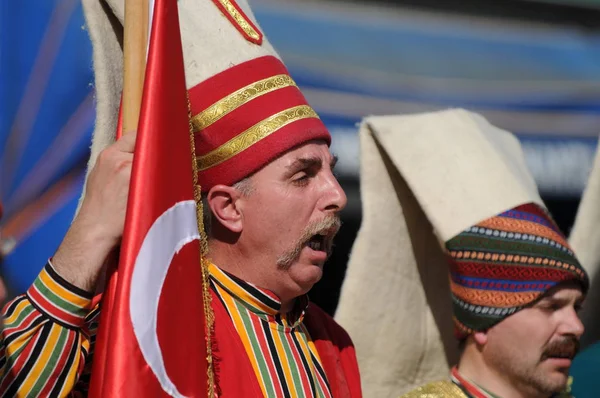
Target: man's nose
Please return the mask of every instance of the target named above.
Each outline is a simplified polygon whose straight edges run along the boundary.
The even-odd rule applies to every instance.
[[[585,328],[582,322],[577,313],[574,309],[569,309],[568,313],[565,316],[565,318],[562,323],[562,326],[560,330],[561,333],[567,335],[571,335],[575,336],[579,338],[583,335]]]
[[[347,197],[343,189],[335,176],[331,174],[327,181],[328,186],[326,190],[327,197],[326,201],[325,210],[331,211],[338,212],[345,208],[347,204]]]

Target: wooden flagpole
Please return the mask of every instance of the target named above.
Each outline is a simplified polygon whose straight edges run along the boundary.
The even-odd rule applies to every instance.
[[[125,7],[124,36],[124,75],[122,105],[123,109],[123,133],[129,133],[137,130],[142,97],[146,63],[146,50],[147,52],[149,17],[148,0],[125,0]]]
[[[142,98],[146,64],[146,54],[148,42],[149,10],[148,0],[125,0],[124,37],[123,50],[124,54],[123,77],[123,90],[121,100],[121,128],[117,133],[118,138],[120,134],[131,133],[137,131]],[[103,305],[98,334],[99,338],[96,344],[96,351],[93,363],[93,367],[89,393],[90,397],[104,397],[105,383],[107,349],[105,341],[108,337],[109,328],[105,323],[110,323],[113,313],[115,290],[118,279],[119,246],[107,257],[105,289],[103,296]]]

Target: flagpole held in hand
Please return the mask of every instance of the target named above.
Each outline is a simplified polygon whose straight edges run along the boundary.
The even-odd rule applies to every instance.
[[[202,257],[203,238],[199,231],[200,215],[195,165],[194,136],[190,128],[185,74],[177,0],[150,0],[150,8],[154,3],[150,41],[144,80],[138,121],[133,125],[126,121],[126,114],[138,113],[129,109],[125,92],[122,98],[122,132],[135,131],[135,145],[124,226],[120,249],[118,270],[109,274],[109,282],[102,298],[101,317],[96,343],[89,397],[135,396],[214,397],[214,383],[212,365],[212,311],[207,268]],[[144,25],[125,13],[125,24]],[[127,75],[132,71],[125,66],[125,89],[130,89]],[[146,47],[146,42],[133,47],[135,51]],[[126,134],[120,141],[132,137]]]
[[[125,7],[123,57],[123,87],[116,136],[119,140],[123,134],[132,134],[136,132],[138,127],[144,84],[148,45],[149,5],[149,0],[125,0]],[[111,340],[110,337],[101,335],[111,332],[110,324],[115,300],[115,295],[118,282],[118,268],[120,247],[116,247],[106,260],[105,269],[101,283],[104,293],[100,323],[105,325],[103,329],[99,328],[95,350],[95,357],[90,388],[88,396],[104,396],[104,390],[107,360],[107,350],[106,343]]]
[[[149,8],[148,0],[125,0],[125,7],[124,34],[124,74],[122,99],[123,115],[123,133],[129,133],[137,130],[143,90],[147,54],[146,53],[148,40]]]

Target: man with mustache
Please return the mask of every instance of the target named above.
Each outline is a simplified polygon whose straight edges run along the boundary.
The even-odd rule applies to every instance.
[[[344,330],[319,308],[309,302],[307,293],[320,278],[340,223],[339,214],[348,200],[333,173],[336,160],[328,148],[332,137],[303,96],[253,18],[249,5],[244,1],[230,2],[237,11],[235,19],[223,15],[217,1],[182,0],[178,1],[188,88],[206,227],[216,350],[215,380],[217,395],[225,397],[361,397],[360,379],[353,344]],[[99,119],[94,137],[92,159],[82,206],[64,240],[29,291],[5,307],[3,378],[0,383],[1,396],[64,396],[67,392],[86,393],[100,308],[92,303],[92,293],[97,290],[104,262],[119,243],[123,229],[135,139],[133,132],[110,144],[117,115],[102,113],[105,109],[118,109],[119,94],[114,95],[108,108],[101,74],[113,69],[110,59],[95,58],[99,116],[112,117],[112,123]],[[123,16],[123,1],[111,0],[102,5],[96,0],[88,0],[83,2],[95,52],[120,30],[116,21]],[[58,343],[48,336],[62,336]],[[44,364],[40,358],[53,358]]]
[[[579,348],[579,340],[585,329],[578,316],[589,285],[588,276],[577,260],[566,239],[544,208],[529,202],[472,226],[445,243],[450,267],[450,287],[452,294],[456,338],[460,341],[461,354],[458,365],[451,370],[451,380],[432,383],[405,394],[403,398],[424,397],[478,397],[533,398],[568,396],[569,367]]]

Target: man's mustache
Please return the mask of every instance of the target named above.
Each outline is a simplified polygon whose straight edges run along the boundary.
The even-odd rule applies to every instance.
[[[280,257],[277,262],[279,267],[284,269],[289,268],[294,261],[299,257],[300,253],[306,244],[310,241],[312,237],[318,234],[323,235],[324,237],[325,250],[329,256],[331,253],[333,245],[333,239],[338,232],[342,224],[340,217],[337,215],[331,215],[317,221],[310,223],[304,230],[294,246]]]
[[[580,347],[580,342],[576,337],[572,336],[568,336],[559,340],[556,340],[548,344],[542,355],[542,360],[550,358],[566,358],[573,359],[579,351]]]
[[[299,241],[300,244],[297,246],[303,246],[310,241],[313,236],[320,234],[325,236],[325,241],[331,243],[333,239],[338,232],[341,226],[341,221],[338,215],[333,215],[325,218],[319,221],[314,222],[308,225],[303,232]]]

